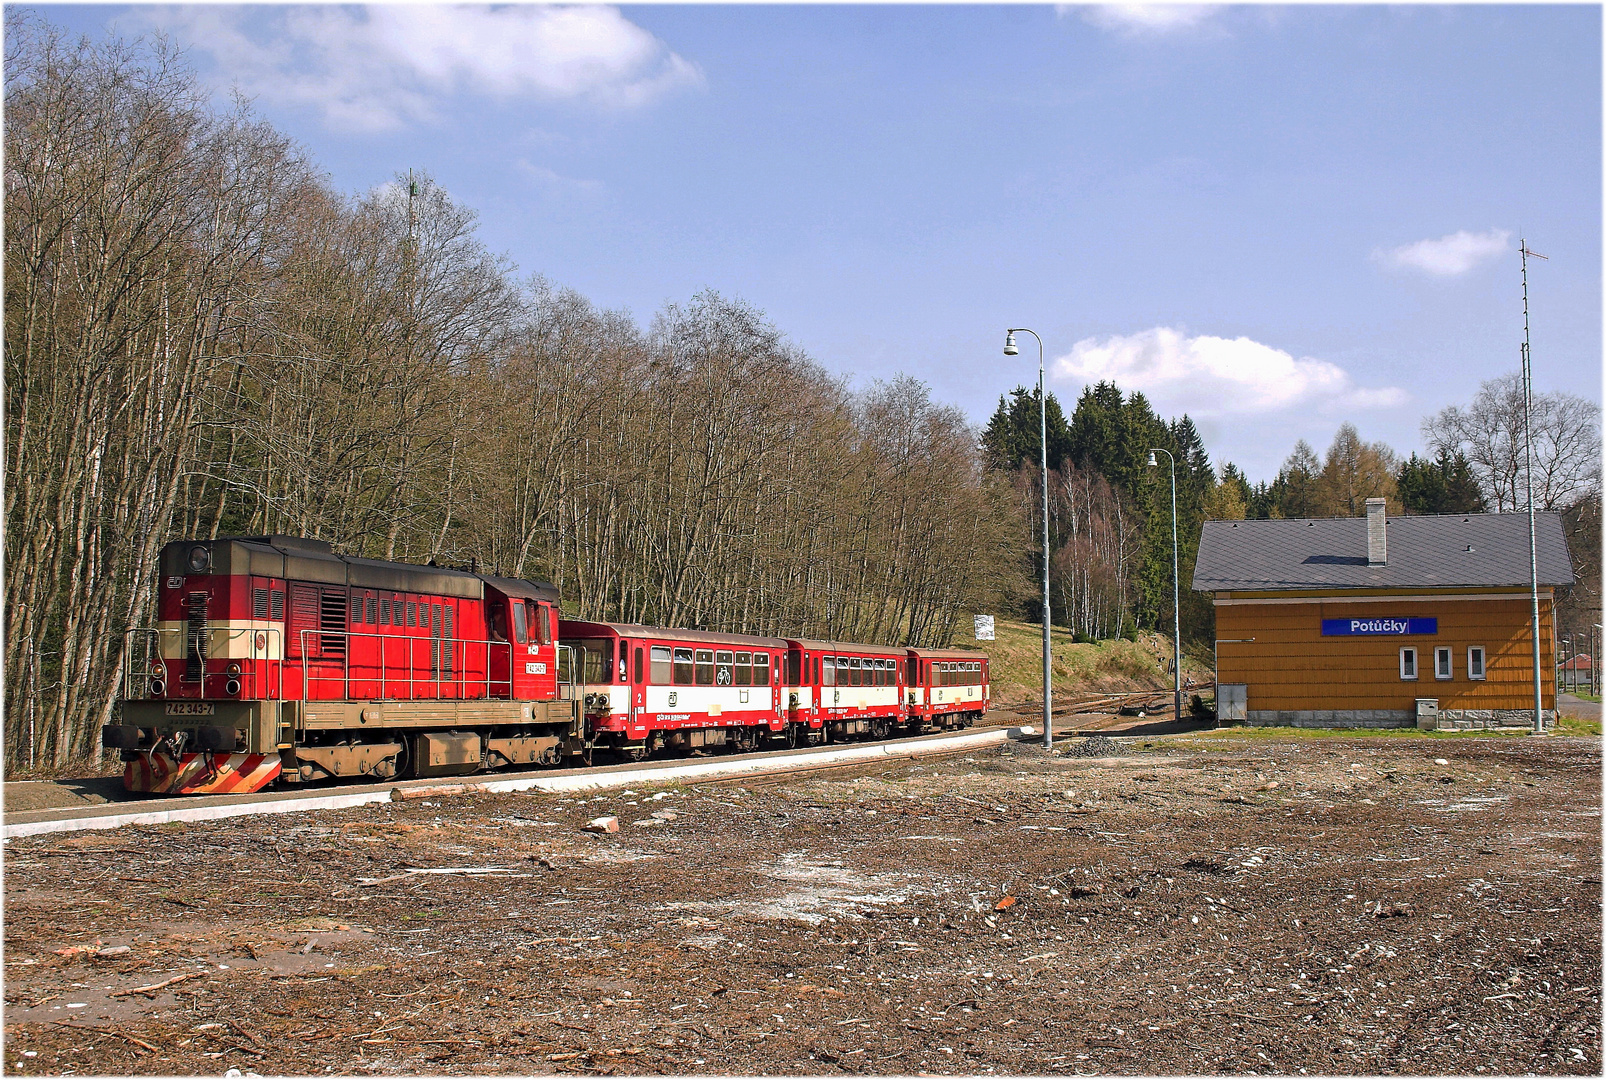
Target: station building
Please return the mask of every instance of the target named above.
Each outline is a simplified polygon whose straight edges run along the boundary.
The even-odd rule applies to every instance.
[[[1383,499],[1371,499],[1366,518],[1207,521],[1203,528],[1192,588],[1213,594],[1216,619],[1217,701],[1221,719],[1279,726],[1477,728],[1532,725],[1534,700],[1528,516],[1524,513],[1387,517]],[[1555,716],[1554,591],[1575,581],[1559,513],[1536,514],[1540,623],[1542,710],[1547,727]]]

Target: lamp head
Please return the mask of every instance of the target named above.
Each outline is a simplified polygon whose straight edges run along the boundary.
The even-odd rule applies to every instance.
[[[1013,356],[1018,355],[1018,348],[1015,342],[1013,332],[1009,332],[1006,337],[1006,341],[1003,351],[1004,355],[1009,356]]]
[[[1152,466],[1157,466],[1156,454],[1151,450],[1149,453],[1147,461],[1147,465]]]

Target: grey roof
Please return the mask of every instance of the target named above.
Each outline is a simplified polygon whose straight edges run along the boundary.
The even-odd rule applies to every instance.
[[[1192,587],[1203,592],[1296,589],[1366,589],[1528,585],[1530,580],[1527,514],[1408,515],[1387,518],[1386,566],[1368,567],[1367,518],[1206,521],[1203,527]],[[1575,581],[1559,513],[1545,512],[1535,515],[1539,584],[1562,587]]]

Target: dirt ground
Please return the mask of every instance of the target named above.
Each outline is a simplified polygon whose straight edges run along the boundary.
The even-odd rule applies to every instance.
[[[331,811],[16,839],[5,844],[5,1070],[16,1074],[605,1073],[757,1074],[1214,1073],[1601,1073],[1601,740],[1502,737],[1298,739],[1213,732],[1128,744],[1122,757],[1051,756],[1030,745],[762,788],[721,785],[612,793],[585,800],[545,795],[470,796]],[[607,813],[620,818],[617,834],[583,833],[582,824]]]

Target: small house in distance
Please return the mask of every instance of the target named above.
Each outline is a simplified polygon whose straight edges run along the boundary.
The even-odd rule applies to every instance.
[[[1527,514],[1477,514],[1387,517],[1383,499],[1370,499],[1365,518],[1206,521],[1203,528],[1192,588],[1215,597],[1218,715],[1252,724],[1315,727],[1401,727],[1486,728],[1533,725],[1533,692],[1529,534]],[[1543,715],[1548,726],[1555,716],[1553,591],[1575,581],[1559,514],[1536,514]]]

